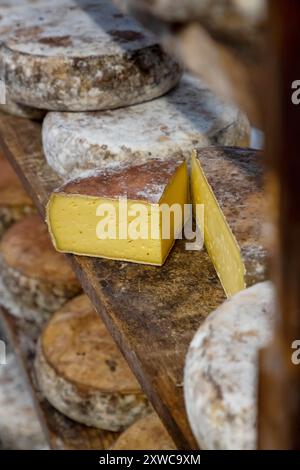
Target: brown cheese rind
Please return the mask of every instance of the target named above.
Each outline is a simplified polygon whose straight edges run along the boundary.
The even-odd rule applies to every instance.
[[[206,178],[208,182],[240,248],[242,260],[245,266],[245,286],[249,286],[267,279],[267,251],[265,247],[264,235],[263,231],[266,211],[266,200],[263,189],[263,167],[262,154],[255,150],[230,147],[209,147],[197,151],[197,156]]]
[[[121,435],[117,440],[111,450],[178,450],[159,418],[155,413],[151,413],[151,414],[137,421],[121,434]]]
[[[20,219],[25,215],[34,211],[33,206],[31,201],[23,189],[19,180],[7,160],[0,153],[0,239],[8,227],[14,222]]]
[[[46,227],[37,215],[31,215],[14,224],[5,234],[0,244],[1,283],[2,302],[12,314],[34,321],[41,322],[45,321],[52,313],[58,309],[68,300],[81,292],[81,288],[72,270],[64,256],[55,252],[52,246]]]
[[[126,166],[108,168],[103,170],[96,170],[90,173],[90,176],[83,178],[79,178],[68,182],[60,188],[53,192],[55,194],[72,194],[94,197],[113,199],[122,198],[126,197],[131,200],[139,200],[148,202],[154,204],[158,204],[166,188],[169,184],[176,171],[184,162],[182,159],[169,159],[168,161],[150,160],[146,163],[139,165]]]
[[[86,296],[81,296],[68,303],[65,307],[55,314],[48,324],[41,337],[36,360],[36,373],[41,390],[50,403],[61,412],[73,419],[84,424],[113,431],[117,431],[125,428],[138,418],[150,412],[150,405],[120,352]]]

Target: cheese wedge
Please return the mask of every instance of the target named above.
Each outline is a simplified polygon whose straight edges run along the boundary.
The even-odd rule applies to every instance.
[[[192,192],[193,204],[204,204],[204,236],[206,248],[213,262],[224,289],[228,297],[247,287],[266,279],[266,266],[267,255],[263,240],[263,226],[265,218],[265,198],[263,192],[263,167],[260,153],[247,149],[227,147],[209,147],[194,153],[192,161]],[[202,224],[199,219],[197,224]]]
[[[62,252],[156,265],[163,265],[177,235],[181,231],[184,221],[184,205],[188,203],[188,176],[186,163],[182,160],[163,161],[153,160],[143,164],[115,169],[111,168],[96,172],[88,177],[71,181],[53,193],[47,207],[47,221],[55,248]]]

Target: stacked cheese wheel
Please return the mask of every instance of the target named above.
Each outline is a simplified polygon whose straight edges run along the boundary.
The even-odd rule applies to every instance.
[[[18,7],[7,8],[0,21],[0,53],[7,93],[6,111],[38,119],[47,112],[42,133],[44,152],[49,166],[67,181],[52,194],[47,209],[47,222],[57,251],[158,265],[165,262],[179,231],[186,221],[184,207],[189,201],[189,175],[186,162],[191,163],[192,200],[194,207],[204,203],[205,212],[203,227],[206,245],[227,295],[231,295],[266,278],[266,256],[262,237],[263,199],[259,156],[249,149],[234,148],[248,146],[251,127],[246,117],[235,107],[217,98],[202,80],[185,74],[180,82],[182,72],[179,64],[162,50],[156,39],[107,0],[74,2],[70,0],[48,4],[38,0],[34,7],[25,1]],[[41,322],[55,312],[40,337],[35,366],[38,382],[42,392],[52,405],[71,418],[87,425],[115,431],[122,430],[141,417],[157,429],[148,416],[150,406],[102,323],[85,296],[63,304],[78,293],[80,288],[60,254],[51,252],[44,226],[31,216],[9,229],[1,243],[2,282],[13,299],[7,299],[8,305],[22,303],[26,308],[11,308],[16,313],[36,322],[40,311]],[[136,239],[127,233],[121,238],[119,227],[114,236],[100,238],[95,215],[103,215],[108,203],[119,219],[132,217],[138,203],[144,210],[138,224],[147,226],[145,240]],[[162,207],[175,205],[181,209],[181,217],[170,222],[173,235],[164,236],[163,222],[159,215]],[[203,412],[197,401],[195,408],[189,411],[191,422]],[[140,423],[125,436],[135,436],[145,425]],[[160,443],[152,442],[159,447],[172,446],[165,435]],[[203,431],[194,426],[195,435],[202,441]],[[149,237],[149,219],[157,237]],[[24,241],[24,232],[35,234]],[[195,380],[187,370],[187,380]],[[124,208],[122,202],[125,198],[129,204]],[[234,196],[235,208],[229,202]]]

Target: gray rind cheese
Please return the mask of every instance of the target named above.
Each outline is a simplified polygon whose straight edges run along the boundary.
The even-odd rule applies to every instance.
[[[92,427],[114,431],[123,430],[139,418],[149,413],[151,408],[147,399],[103,323],[86,296],[82,295],[67,304],[51,318],[40,339],[35,362],[36,375],[41,392],[56,409],[73,420]]]
[[[197,332],[190,346],[186,360],[184,375],[184,390],[186,407],[190,424],[199,445],[202,449],[215,450],[251,450],[256,448],[257,432],[256,426],[257,420],[257,398],[258,352],[271,340],[274,320],[273,287],[271,283],[267,282],[258,284],[238,293],[212,313]]]
[[[177,450],[176,446],[160,420],[156,413],[152,413],[147,416],[138,420],[122,433],[111,449],[112,451],[123,450]]]
[[[58,309],[69,300],[81,292],[81,288],[73,272],[64,256],[56,252],[53,247],[46,227],[37,215],[28,215],[7,230],[0,243],[0,284],[1,298],[0,303],[6,307],[11,314],[39,324],[44,323],[54,311]]]
[[[45,156],[50,166],[61,176],[69,178],[82,176],[82,171],[124,164],[134,164],[143,163],[150,159],[168,159],[173,156],[190,157],[192,151],[196,146],[219,145],[233,145],[248,146],[250,137],[250,126],[246,117],[235,107],[223,102],[199,79],[186,74],[177,88],[164,97],[150,102],[123,109],[92,113],[48,113],[43,124],[43,144]]]
[[[5,83],[9,94],[18,103],[36,108],[63,111],[85,111],[107,109],[131,105],[153,99],[164,94],[176,85],[181,75],[181,68],[175,60],[162,50],[156,39],[133,20],[122,13],[108,0],[86,0],[72,4],[63,1],[61,5],[42,5],[35,7],[25,6],[7,10],[0,24],[0,37],[1,41],[0,54]]]
[[[0,449],[7,450],[46,450],[47,448],[43,432],[41,428],[26,386],[21,377],[16,359],[9,351],[6,356],[6,364],[0,365]]]

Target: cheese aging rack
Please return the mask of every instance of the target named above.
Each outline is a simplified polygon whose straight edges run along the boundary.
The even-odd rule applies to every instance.
[[[191,252],[185,250],[185,240],[179,240],[163,268],[69,255],[69,260],[82,286],[116,342],[160,418],[179,449],[198,449],[188,423],[183,398],[183,368],[187,349],[197,329],[208,315],[226,299],[207,251]],[[300,227],[299,154],[300,148],[298,136],[299,108],[291,103],[291,83],[300,76],[300,61],[290,44],[299,44],[300,36],[297,20],[300,14],[299,1],[269,2],[271,36],[267,42],[269,55],[275,58],[263,64],[263,81],[269,78],[273,85],[260,82],[255,97],[244,82],[240,83],[242,91],[236,100],[249,114],[249,102],[256,99],[255,113],[260,107],[258,121],[263,122],[267,137],[266,164],[272,193],[276,202],[276,240],[272,249],[272,276],[276,283],[278,295],[277,310],[277,325],[274,342],[261,354],[260,363],[258,426],[260,448],[285,449],[299,449],[300,403],[300,370],[290,362],[291,343],[300,337],[300,260],[299,239]],[[0,113],[0,149],[12,165],[43,219],[50,193],[63,182],[47,165],[42,149],[40,123]],[[88,428],[72,422],[55,411],[41,398],[32,373],[33,352],[24,339],[36,340],[35,332],[28,332],[18,320],[10,317],[5,310],[0,309],[0,314],[8,336],[20,362],[51,448],[56,449],[109,449],[117,435]],[[191,57],[195,57],[194,68],[201,73],[201,67],[197,70],[197,44],[190,42],[186,29],[188,25],[179,30],[177,24],[170,35],[171,41],[180,41],[184,55],[188,47],[191,53],[187,60],[190,66]],[[241,76],[231,78],[235,89]],[[155,27],[166,31],[159,22]]]

